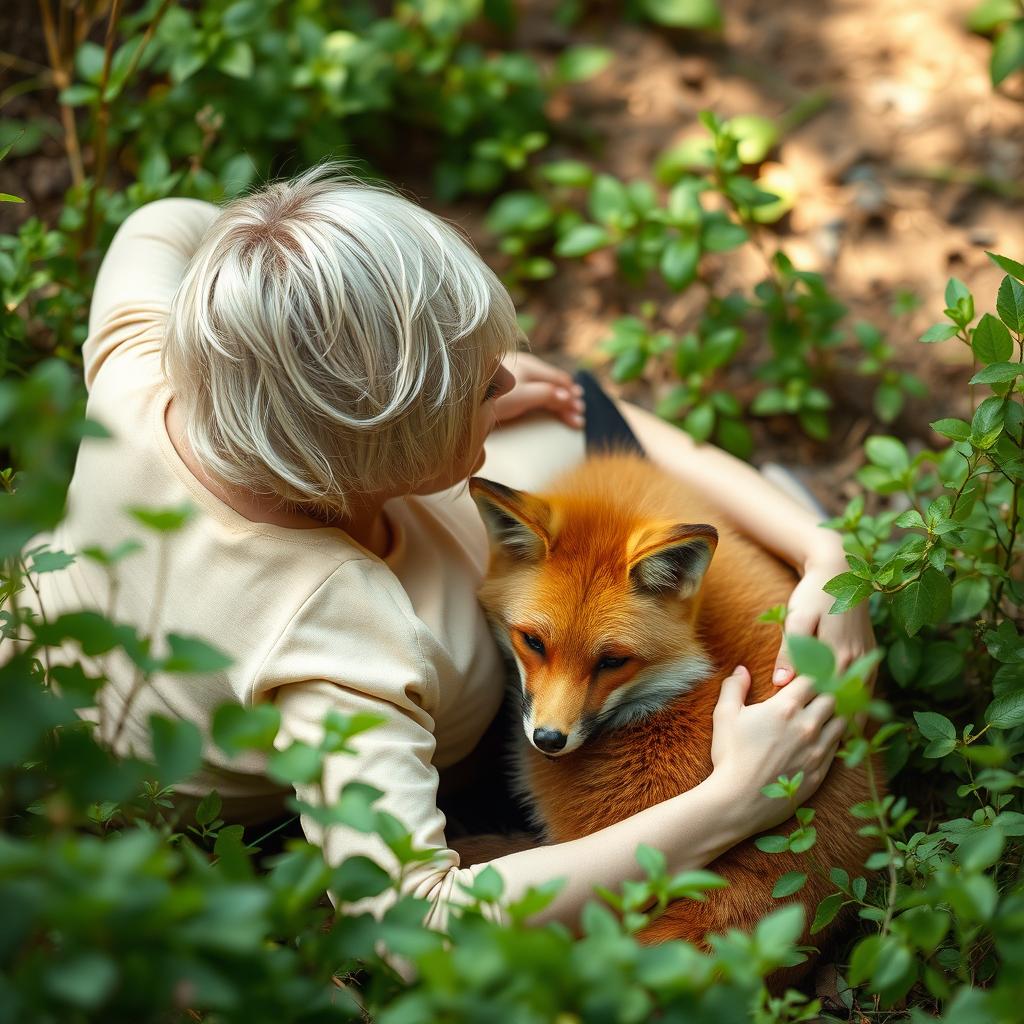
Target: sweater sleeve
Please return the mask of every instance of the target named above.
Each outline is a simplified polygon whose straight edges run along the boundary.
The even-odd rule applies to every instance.
[[[449,905],[468,900],[459,883],[469,884],[484,865],[461,869],[458,854],[447,846],[444,831],[447,820],[437,806],[438,773],[432,762],[435,747],[433,710],[437,697],[436,679],[423,652],[414,617],[403,605],[403,597],[375,575],[376,566],[367,559],[346,563],[309,598],[267,658],[258,685],[282,713],[277,745],[282,747],[297,739],[317,746],[323,737],[324,717],[333,710],[349,716],[363,711],[385,717],[386,723],[358,735],[350,742],[356,754],[336,753],[324,758],[323,794],[316,784],[294,786],[298,797],[309,804],[334,803],[347,782],[364,782],[384,792],[376,807],[393,815],[410,832],[417,847],[436,850],[434,860],[409,866],[403,875],[402,894],[413,894],[432,903],[428,925],[444,928]],[[306,838],[322,848],[332,867],[355,855],[368,856],[394,874],[398,863],[381,838],[338,825],[326,828],[307,815],[300,816]],[[380,914],[397,898],[392,891],[358,905]]]
[[[90,388],[104,363],[117,352],[124,352],[141,341],[153,339],[155,331],[160,338],[171,300],[202,237],[221,211],[216,205],[197,199],[176,197],[157,200],[136,210],[128,216],[118,229],[101,263],[91,300],[87,338],[82,348],[86,385]]]

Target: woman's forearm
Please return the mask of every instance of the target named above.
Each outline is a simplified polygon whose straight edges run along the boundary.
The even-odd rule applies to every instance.
[[[688,435],[652,414],[628,403],[619,403],[620,409],[651,458],[670,472],[710,497],[740,530],[802,572],[809,563],[821,560],[842,561],[842,540],[837,532],[819,525],[819,517],[761,475],[754,467],[710,444],[696,444]]]
[[[565,884],[546,910],[531,919],[540,923],[553,919],[574,926],[585,902],[593,897],[596,885],[618,890],[624,881],[644,877],[635,857],[637,845],[646,844],[664,852],[671,872],[702,868],[750,834],[750,818],[739,813],[735,792],[730,795],[714,775],[696,787],[580,839],[511,854],[488,862],[503,876],[507,900],[519,899],[528,889],[554,878],[565,878]]]

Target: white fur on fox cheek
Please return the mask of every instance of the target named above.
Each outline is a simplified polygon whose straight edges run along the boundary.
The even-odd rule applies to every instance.
[[[714,665],[704,656],[691,656],[665,666],[659,666],[640,673],[626,685],[615,690],[609,695],[597,717],[613,726],[618,726],[644,717],[658,710],[677,696],[687,692],[697,683],[702,681],[713,673]]]

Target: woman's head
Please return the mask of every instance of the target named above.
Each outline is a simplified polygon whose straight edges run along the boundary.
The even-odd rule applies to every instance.
[[[514,349],[521,334],[508,292],[454,228],[396,193],[352,179],[335,163],[323,163],[291,180],[274,183],[230,203],[208,229],[172,301],[164,347],[164,369],[183,411],[188,442],[205,469],[218,478],[253,491],[346,514],[363,496],[422,490],[476,460],[481,406],[501,356]]]

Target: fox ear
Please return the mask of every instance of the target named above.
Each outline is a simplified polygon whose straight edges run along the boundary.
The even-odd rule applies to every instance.
[[[516,558],[539,559],[547,553],[551,544],[551,508],[542,498],[474,476],[469,482],[470,493],[476,503],[493,545]]]
[[[632,554],[629,559],[629,574],[634,585],[642,592],[656,596],[675,596],[686,599],[697,592],[717,546],[718,534],[715,528],[706,524],[678,524],[667,527],[650,528],[638,537]]]

